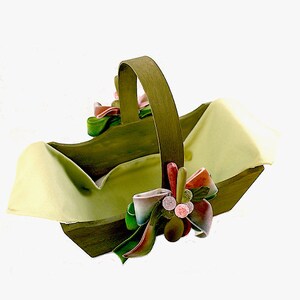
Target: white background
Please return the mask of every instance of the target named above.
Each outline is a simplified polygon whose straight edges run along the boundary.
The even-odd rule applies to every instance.
[[[0,261],[0,299],[104,299],[149,299],[160,297],[176,299],[267,299],[299,299],[299,200],[297,196],[299,138],[299,91],[300,59],[299,34],[300,22],[297,1],[130,1],[0,1],[0,132],[1,136]],[[279,132],[281,136],[275,164],[266,170],[232,211],[215,218],[210,236],[203,240],[196,239],[192,234],[173,245],[162,238],[158,239],[152,252],[144,258],[129,260],[124,267],[115,255],[109,254],[92,259],[64,235],[57,222],[35,218],[9,215],[5,212],[14,178],[17,159],[26,146],[35,141],[56,141],[73,143],[89,139],[86,133],[86,118],[92,115],[94,100],[109,104],[113,98],[114,88],[113,79],[120,61],[148,54],[159,64],[168,81],[181,116],[203,103],[220,97],[238,100],[260,119]]]

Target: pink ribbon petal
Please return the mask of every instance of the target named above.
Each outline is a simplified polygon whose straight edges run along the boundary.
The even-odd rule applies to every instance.
[[[197,233],[197,236],[202,237],[206,237],[209,233],[210,228],[212,223],[213,216],[213,212],[211,204],[206,200],[204,199],[198,202],[194,202],[194,209],[187,217],[187,218],[191,223],[196,230],[201,232],[199,236]]]
[[[95,102],[94,105],[94,114],[97,118],[101,118],[105,116],[119,115],[120,114],[120,110],[118,107],[112,106],[104,106],[99,103],[100,102]],[[140,109],[150,104],[149,103],[148,98],[146,94],[144,94],[139,97],[138,104]],[[118,99],[118,94],[119,93],[115,92],[115,99]]]
[[[108,106],[104,106],[96,104],[95,103],[94,110],[94,114],[97,118],[101,118],[107,115],[116,115],[120,114],[120,109],[116,107]]]
[[[148,95],[144,94],[140,96],[139,97],[138,102],[139,108],[142,108],[148,105],[149,105],[149,101],[147,96]]]
[[[210,175],[206,169],[204,168],[202,168],[197,171],[190,177],[188,179],[185,187],[187,188],[185,189],[191,189],[198,188],[203,186],[207,186],[210,189],[207,195],[207,199],[208,198],[216,194],[218,190]]]

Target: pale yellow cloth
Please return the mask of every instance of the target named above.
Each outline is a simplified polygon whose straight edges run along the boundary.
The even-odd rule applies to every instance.
[[[160,160],[159,155],[150,155],[119,165],[101,179],[101,183],[99,187],[93,182],[91,178],[69,159],[59,152],[43,142],[38,142],[29,146],[19,158],[15,182],[9,202],[8,212],[16,214],[45,218],[67,223],[74,222],[113,219],[123,215],[134,194],[150,190],[159,187],[161,181]],[[273,163],[278,137],[274,131],[255,119],[235,101],[217,100],[212,102],[202,117],[187,138],[184,144],[185,150],[185,165],[189,176],[202,166],[209,170],[215,182],[219,182],[229,178],[247,169],[260,165]]]
[[[264,164],[271,164],[274,162],[278,139],[278,133],[264,124],[252,115],[237,101],[220,99],[212,102],[202,117],[184,143],[185,149],[185,165],[188,170],[193,173],[202,165],[210,172],[215,182],[219,182],[229,178],[249,168]]]

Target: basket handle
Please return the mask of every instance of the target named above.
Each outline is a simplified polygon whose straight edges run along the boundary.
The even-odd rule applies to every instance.
[[[183,166],[184,162],[184,155],[182,134],[178,114],[173,97],[167,82],[163,74],[157,65],[150,57],[144,56],[120,62],[118,73],[118,87],[120,103],[121,118],[122,124],[132,123],[139,120],[138,112],[137,93],[137,78],[138,78],[148,98],[152,111],[158,142],[161,159],[162,177],[162,188],[169,188],[167,172],[167,164],[170,162],[175,162],[179,168]]]

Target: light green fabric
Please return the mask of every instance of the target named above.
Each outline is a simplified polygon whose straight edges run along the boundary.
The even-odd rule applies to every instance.
[[[193,173],[201,166],[205,167],[211,174],[215,182],[219,182],[229,178],[247,169],[260,165],[273,163],[277,146],[278,137],[278,133],[253,116],[237,101],[220,99],[212,102],[200,120],[185,141],[185,165],[189,172]]]
[[[50,219],[66,223],[99,220],[117,217],[124,214],[134,194],[144,192],[159,187],[161,181],[160,160],[159,155],[150,155],[119,165],[102,178],[99,186],[73,162],[52,147],[42,142],[38,142],[29,146],[19,158],[15,182],[9,202],[8,212],[16,214],[33,216]],[[188,171],[188,176],[201,167],[207,168],[216,183],[227,179],[249,168],[264,164],[271,164],[274,159],[277,137],[276,133],[252,117],[236,102],[221,100],[217,100],[212,102],[200,120],[185,141],[185,165]]]

